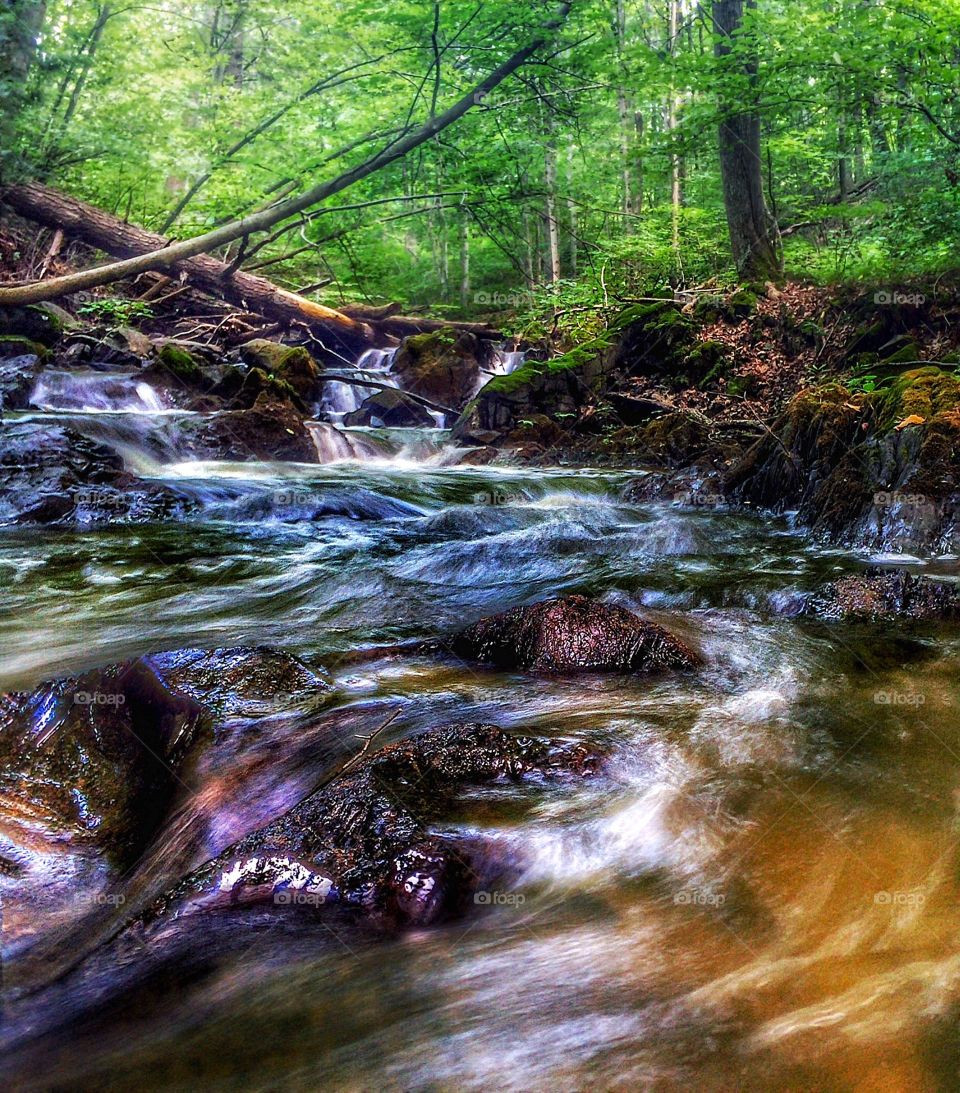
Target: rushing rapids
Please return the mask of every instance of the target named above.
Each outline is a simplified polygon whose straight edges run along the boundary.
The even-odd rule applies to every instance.
[[[629,500],[631,474],[470,466],[442,431],[343,429],[337,424],[367,396],[349,385],[327,394],[311,430],[316,462],[228,461],[190,455],[197,414],[168,412],[157,393],[101,376],[49,377],[14,421],[64,426],[121,453],[128,469],[181,501],[183,510],[141,523],[7,528],[0,540],[0,690],[33,692],[8,704],[49,749],[42,769],[5,773],[0,800],[0,890],[5,912],[5,980],[12,988],[0,1075],[25,1087],[228,1085],[255,1067],[262,1083],[376,1088],[825,1088],[949,1088],[955,1079],[960,970],[957,834],[960,784],[957,627],[928,614],[901,628],[818,608],[817,590],[862,571],[865,558],[805,541],[786,524],[707,505]],[[649,675],[540,672],[541,658],[485,666],[447,638],[488,616],[568,596],[587,596],[670,632],[690,670]],[[163,777],[161,809],[129,860],[109,865],[94,854],[103,803],[80,782],[70,789],[61,755],[115,771],[127,747],[83,726],[147,730],[173,773]],[[389,906],[434,905],[443,884],[465,884],[457,863],[470,863],[465,905],[423,930],[378,930],[350,919],[332,879],[305,859],[308,851],[353,879],[357,906],[382,875],[355,861],[355,842],[317,851],[314,841],[363,838],[352,826],[358,801],[376,821],[381,853],[408,866]],[[63,834],[52,790],[70,795],[89,822],[90,842]],[[310,810],[360,740],[368,750],[330,792],[341,813]],[[956,581],[956,559],[909,562],[911,573]],[[126,790],[129,809],[158,775],[153,766]],[[359,375],[385,378],[388,355],[358,362]],[[27,808],[11,806],[32,778],[38,787]],[[85,745],[76,756],[60,736],[64,725]]]

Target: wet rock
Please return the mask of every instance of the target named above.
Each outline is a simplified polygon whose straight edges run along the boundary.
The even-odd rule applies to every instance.
[[[392,366],[392,372],[398,376],[403,387],[444,406],[460,411],[480,384],[481,368],[489,368],[493,362],[491,343],[482,341],[469,332],[458,333],[452,330],[440,330],[431,333],[415,335],[405,338],[399,348]]]
[[[194,457],[241,461],[273,460],[317,463],[317,452],[306,426],[304,416],[288,402],[276,400],[264,392],[250,409],[223,411],[206,421],[188,441],[188,446]]]
[[[287,346],[264,339],[255,339],[240,346],[241,359],[252,369],[258,369],[277,380],[283,381],[306,405],[320,397],[322,387],[322,376],[320,368],[306,349],[298,346]]]
[[[12,358],[28,356],[44,359],[48,354],[47,348],[39,342],[17,335],[0,336],[0,358]]]
[[[336,902],[352,906],[390,926],[426,925],[463,913],[479,879],[474,869],[474,847],[466,841],[435,833],[434,827],[464,788],[538,775],[588,774],[598,762],[598,755],[580,747],[552,747],[535,740],[513,735],[493,725],[472,724],[433,729],[379,750],[314,793],[280,819],[243,840],[184,882],[161,906],[161,911],[172,905],[178,912],[255,902],[315,911],[324,904]]]
[[[34,387],[39,369],[39,357],[33,353],[0,360],[0,411],[24,409],[29,405],[30,395]]]
[[[955,552],[960,550],[960,382],[950,374],[933,367],[910,370],[888,386],[869,394],[853,394],[837,384],[799,392],[772,428],[730,471],[725,491],[738,500],[777,511],[796,510],[801,521],[822,537],[849,544],[907,552]]]
[[[364,400],[359,409],[345,416],[344,424],[350,427],[363,426],[408,427],[433,427],[436,423],[426,408],[399,390],[385,389],[375,393]]]
[[[331,689],[329,678],[321,671],[315,671],[299,658],[288,653],[268,647],[237,647],[211,650],[185,649],[146,656],[142,661],[169,687],[201,704],[219,717],[259,718],[281,710],[313,708],[325,702]]]
[[[0,827],[3,833],[0,893],[4,906],[4,950],[7,957],[47,930],[93,911],[113,880],[136,861],[164,814],[175,788],[174,769],[197,731],[201,710],[195,703],[169,693],[146,665],[135,663],[110,667],[41,686],[31,693],[7,694],[0,703]]]
[[[671,668],[691,669],[700,663],[697,654],[662,628],[646,621],[617,605],[605,604],[576,594],[511,610],[476,622],[437,646],[464,658],[487,663],[499,668],[556,672],[597,671],[656,671]]]
[[[863,573],[849,575],[829,584],[809,599],[804,613],[825,619],[888,620],[960,620],[960,586],[939,582],[912,575],[904,570],[886,570],[874,568]]]
[[[139,479],[124,470],[122,459],[116,452],[69,429],[54,425],[26,422],[0,423],[0,522],[35,523],[69,522],[86,523],[144,522],[182,515],[190,507],[188,502],[166,487]]]
[[[23,307],[0,308],[0,338],[15,335],[46,346],[54,346],[65,330],[77,323],[68,312],[53,303],[42,303]]]

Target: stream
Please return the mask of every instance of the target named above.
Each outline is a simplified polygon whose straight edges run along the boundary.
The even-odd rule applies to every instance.
[[[471,789],[443,825],[502,847],[521,864],[510,890],[484,893],[465,920],[382,938],[344,930],[334,919],[209,944],[202,976],[195,968],[89,1020],[82,984],[63,1004],[63,1027],[15,1043],[6,1074],[20,1088],[400,1089],[952,1089],[958,1084],[960,996],[960,716],[955,628],[894,629],[800,617],[805,597],[824,582],[862,568],[868,558],[813,543],[784,522],[709,505],[628,504],[623,489],[638,473],[466,465],[443,430],[337,429],[352,403],[349,390],[334,391],[314,442],[328,463],[203,463],[182,458],[177,439],[191,415],[166,408],[150,388],[113,385],[98,377],[79,398],[75,386],[50,379],[21,418],[65,422],[120,449],[131,468],[174,489],[195,506],[182,520],[130,526],[7,528],[0,537],[0,692],[157,650],[272,644],[325,667],[335,688],[332,709],[346,716],[399,711],[389,738],[455,722],[483,721],[545,737],[603,746],[608,757],[597,776],[550,785],[536,782]],[[481,669],[421,655],[350,657],[353,652],[447,633],[485,615],[569,592],[617,603],[666,627],[702,653],[706,667],[689,675],[549,677]],[[245,823],[264,824],[276,814],[277,796],[250,791]],[[873,558],[957,580],[957,561]]]

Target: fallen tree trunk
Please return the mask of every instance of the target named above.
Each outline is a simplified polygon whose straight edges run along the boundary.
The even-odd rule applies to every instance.
[[[340,343],[330,348],[347,348],[352,351],[374,342],[374,332],[369,324],[285,290],[262,277],[233,270],[224,263],[206,255],[200,255],[171,264],[168,273],[186,276],[194,287],[223,298],[238,307],[258,313],[283,324],[302,322]],[[91,205],[35,181],[5,188],[0,197],[18,215],[49,227],[59,229],[74,238],[120,258],[128,258],[150,254],[168,246],[167,239],[121,220]]]

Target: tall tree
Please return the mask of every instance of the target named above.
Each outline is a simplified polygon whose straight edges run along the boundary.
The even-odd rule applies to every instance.
[[[37,40],[44,21],[46,3],[35,0],[6,0],[0,11],[0,179],[10,173],[14,159],[14,141],[17,119],[26,95],[27,77],[36,50]]]
[[[723,80],[719,130],[719,151],[722,189],[734,260],[739,276],[746,281],[782,277],[783,261],[778,228],[767,207],[764,195],[761,153],[761,121],[756,100],[758,65],[756,41],[751,28],[744,26],[744,11],[756,10],[756,0],[714,0],[712,5],[716,57],[720,59],[727,77]]]

